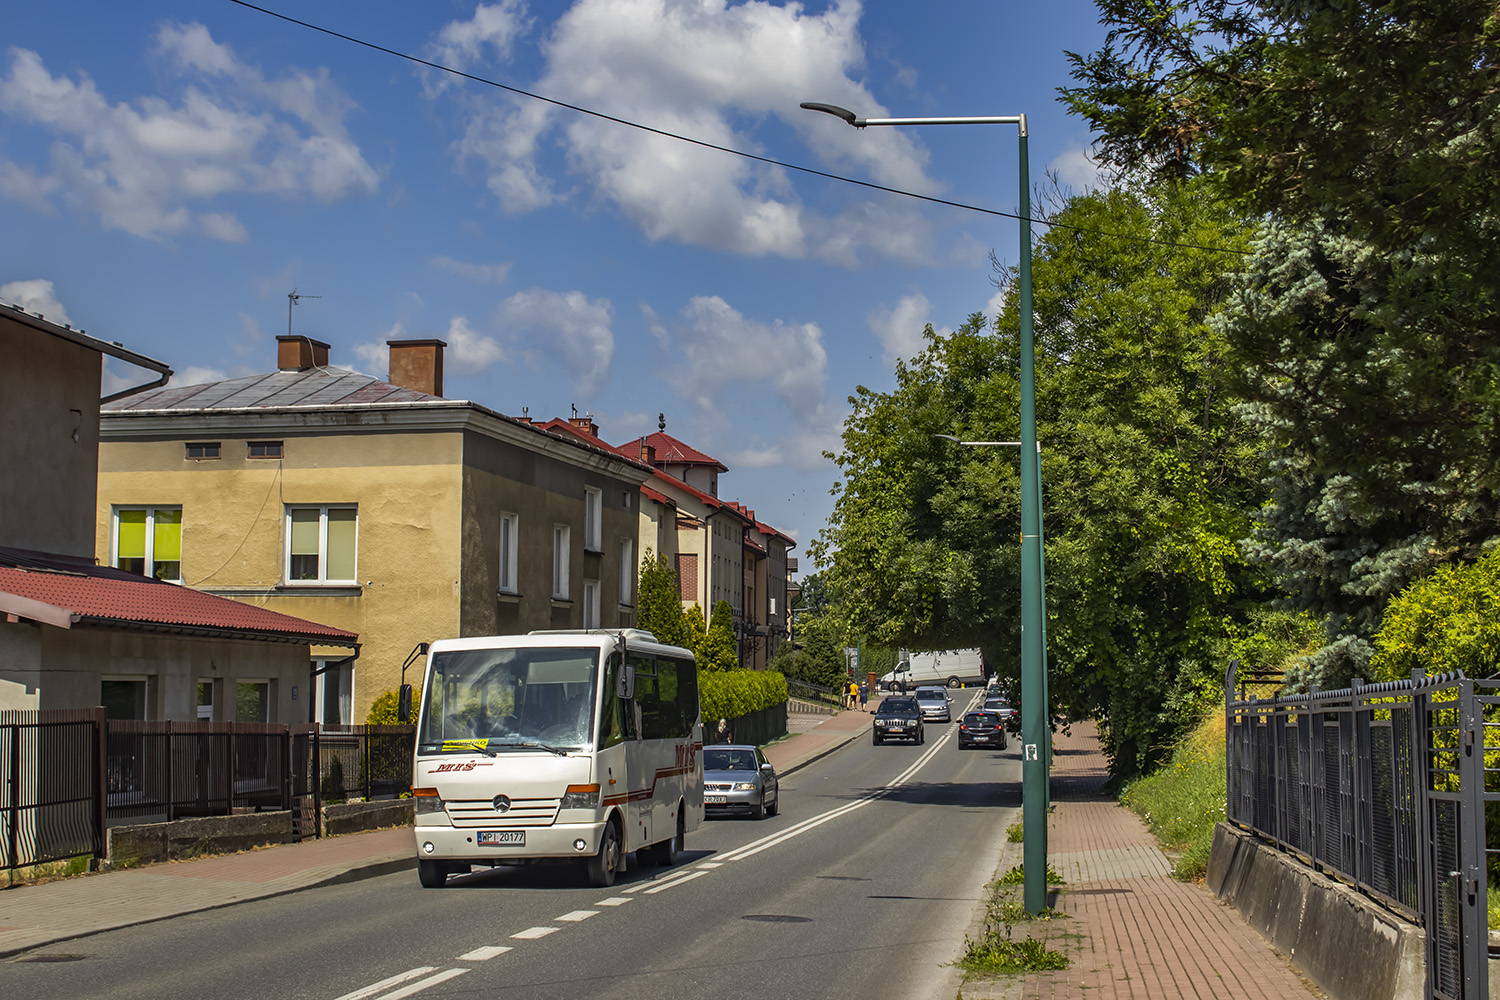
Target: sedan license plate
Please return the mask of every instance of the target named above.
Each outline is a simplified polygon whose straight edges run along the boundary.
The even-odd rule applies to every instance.
[[[719,795],[705,795],[704,800],[705,804],[727,804],[727,796]]]
[[[477,841],[479,846],[525,846],[525,830],[516,830],[514,831],[479,831]]]

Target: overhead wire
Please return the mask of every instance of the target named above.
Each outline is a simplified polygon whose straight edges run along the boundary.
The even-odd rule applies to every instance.
[[[461,70],[307,21],[243,0],[227,0],[233,4],[344,41],[464,79],[577,113],[663,137],[781,168],[869,189],[963,210],[1087,234],[1171,247],[1247,255],[1252,251],[1174,241],[1094,229],[1035,217],[1026,218],[1018,214],[905,190],[784,161],[662,129],[556,99]]]

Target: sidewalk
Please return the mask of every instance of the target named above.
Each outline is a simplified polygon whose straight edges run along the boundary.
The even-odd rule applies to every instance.
[[[319,886],[374,877],[415,867],[415,847],[411,828],[396,828],[268,847],[247,852],[74,877],[40,884],[0,889],[0,958],[55,942]],[[784,776],[870,732],[870,713],[853,710],[818,717],[816,726],[765,748],[766,755]]]
[[[1053,811],[1048,824],[1048,862],[1067,883],[1051,904],[1068,918],[1014,925],[1013,938],[1035,937],[1071,958],[1069,969],[963,983],[964,1000],[1081,1000],[1207,998],[1233,995],[1239,1000],[1323,997],[1229,906],[1220,903],[1201,885],[1179,882],[1170,875],[1171,864],[1137,815],[1101,793],[1108,769],[1092,723],[1073,724],[1071,736],[1055,735],[1052,780]],[[996,876],[1022,861],[1022,844],[1006,844]],[[969,935],[978,936],[982,926],[982,909]]]

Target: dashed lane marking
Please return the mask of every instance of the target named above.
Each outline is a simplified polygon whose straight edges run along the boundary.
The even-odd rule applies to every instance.
[[[600,906],[620,906],[632,901],[630,897],[611,897],[594,904]]]
[[[513,939],[533,940],[541,938],[556,932],[561,929],[556,927],[536,926],[512,935]]]
[[[570,922],[580,922],[598,914],[598,910],[576,910],[560,916],[554,919],[559,921]]]
[[[509,946],[482,946],[458,957],[458,961],[466,961],[477,962],[486,961],[513,949]]]

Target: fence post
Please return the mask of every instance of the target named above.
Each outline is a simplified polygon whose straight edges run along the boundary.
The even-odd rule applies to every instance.
[[[1239,665],[1237,658],[1228,662],[1225,678],[1226,769],[1226,820],[1238,820],[1237,796],[1238,788],[1236,770],[1237,731],[1233,709],[1235,680]]]
[[[21,721],[22,713],[17,713],[15,725],[10,726],[11,745],[10,764],[10,773],[7,777],[9,788],[9,824],[8,835],[9,867],[20,867],[20,852],[19,829],[21,785]]]
[[[107,722],[105,718],[105,709],[101,706],[95,706],[94,713],[95,754],[94,766],[95,776],[95,795],[94,822],[96,846],[96,859],[107,859]]]
[[[363,751],[363,786],[362,791],[365,802],[371,801],[370,750],[370,735],[368,727],[363,727],[361,737],[361,743]]]
[[[165,720],[164,742],[165,750],[165,783],[167,803],[167,821],[170,822],[176,819],[175,812],[176,795],[175,790],[175,776],[174,745],[171,720]]]
[[[1354,798],[1353,821],[1353,840],[1355,847],[1353,868],[1356,889],[1362,889],[1373,881],[1373,768],[1358,766],[1360,761],[1372,762],[1370,726],[1371,713],[1363,709],[1361,690],[1365,684],[1363,678],[1354,678],[1350,684],[1350,703],[1353,725],[1353,754],[1351,771]]]
[[[1459,681],[1461,723],[1460,788],[1460,866],[1458,891],[1463,961],[1464,993],[1465,997],[1487,997],[1488,930],[1486,913],[1484,727],[1472,679],[1465,677]]]
[[[313,786],[314,824],[314,839],[320,839],[323,835],[323,806],[321,790],[322,776],[320,735],[322,723],[315,723],[311,737],[311,748],[312,770],[311,781]]]

